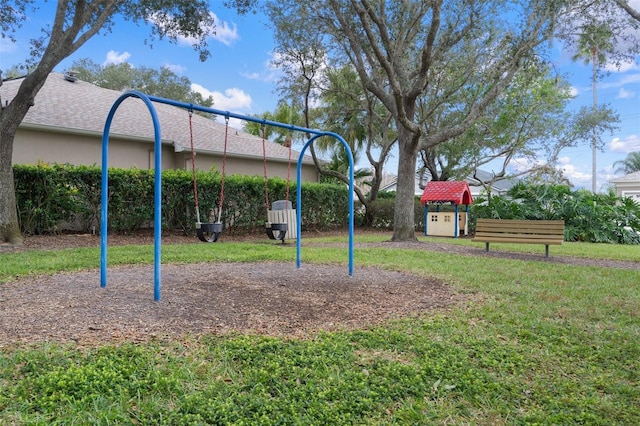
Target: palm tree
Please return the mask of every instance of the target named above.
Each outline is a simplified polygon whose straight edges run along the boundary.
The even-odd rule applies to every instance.
[[[349,161],[347,152],[343,146],[334,147],[334,151],[332,152],[330,161],[326,164],[326,169],[334,171],[347,176],[349,169]],[[370,185],[370,181],[372,174],[371,168],[360,168],[358,169],[354,169],[354,180],[356,185],[360,184],[365,186]],[[329,177],[323,177],[322,182],[329,182],[338,184],[343,183],[335,177],[331,176]],[[359,151],[352,151],[352,158],[355,167],[359,161]]]
[[[579,36],[578,43],[578,52],[573,56],[573,60],[583,59],[585,64],[592,63],[593,67],[592,77],[593,93],[593,109],[596,110],[597,106],[597,96],[596,87],[598,66],[603,64],[607,61],[604,52],[612,48],[611,40],[612,36],[611,30],[603,24],[596,24],[590,23],[585,25],[581,28],[582,32]],[[596,153],[598,136],[594,128],[592,144],[592,192],[596,192],[597,187],[596,166]]]
[[[629,153],[625,159],[614,162],[613,166],[615,167],[614,173],[628,174],[640,171],[640,152],[633,152]]]

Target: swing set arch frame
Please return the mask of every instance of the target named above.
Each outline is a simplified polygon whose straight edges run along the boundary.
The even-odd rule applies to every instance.
[[[111,124],[118,108],[124,100],[131,97],[140,99],[148,109],[153,122],[154,136],[154,165],[155,169],[154,182],[154,301],[161,301],[161,242],[162,220],[161,204],[162,198],[162,151],[161,128],[158,115],[153,104],[155,102],[194,111],[199,111],[241,120],[254,122],[312,135],[304,145],[300,152],[297,163],[296,177],[297,181],[296,214],[297,223],[301,223],[302,196],[301,192],[302,170],[302,161],[306,151],[315,140],[323,136],[332,137],[340,142],[348,154],[349,165],[348,204],[349,213],[348,226],[349,239],[348,244],[348,275],[353,277],[354,221],[354,164],[352,152],[349,146],[342,136],[334,132],[317,130],[264,119],[160,97],[148,95],[138,91],[126,91],[113,104],[106,118],[102,140],[102,162],[100,244],[100,284],[103,288],[107,286],[108,226],[108,145]],[[301,227],[298,225],[296,232],[296,268],[301,269]]]

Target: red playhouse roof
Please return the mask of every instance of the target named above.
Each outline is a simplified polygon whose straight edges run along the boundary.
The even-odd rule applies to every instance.
[[[428,181],[420,200],[423,205],[429,203],[452,203],[456,205],[464,204],[468,205],[473,203],[473,199],[468,184],[464,181]]]

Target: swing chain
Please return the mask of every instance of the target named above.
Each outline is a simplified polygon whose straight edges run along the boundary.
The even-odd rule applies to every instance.
[[[229,115],[225,115],[225,128],[224,147],[222,165],[221,188],[219,203],[218,218],[217,223],[221,223],[221,217],[224,197],[224,193],[226,169],[226,159],[228,139]]]
[[[268,187],[267,166],[266,155],[266,141],[265,143],[266,136],[265,131],[265,123],[264,120],[261,124],[262,143],[263,153],[263,163],[264,177],[265,199],[265,206],[267,211],[269,210],[269,206]]]
[[[199,200],[197,188],[196,170],[195,161],[195,156],[193,130],[193,125],[192,123],[193,111],[190,107],[188,111],[189,119],[190,143],[191,151],[192,173],[193,187],[195,204],[196,216],[196,220],[198,224],[200,223],[199,204]]]

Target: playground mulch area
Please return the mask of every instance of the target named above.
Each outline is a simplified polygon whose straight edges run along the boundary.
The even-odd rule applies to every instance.
[[[132,341],[172,338],[188,335],[241,333],[301,337],[317,332],[371,327],[393,318],[408,317],[470,301],[472,295],[456,293],[453,288],[438,280],[401,272],[357,266],[352,277],[345,266],[304,263],[299,270],[294,263],[203,263],[183,265],[173,264],[162,265],[161,301],[154,301],[153,264],[108,268],[107,287],[100,288],[100,270],[20,278],[0,285],[0,346],[41,342],[73,342],[85,346]],[[640,269],[636,262],[610,262],[538,255],[493,252],[485,253],[484,249],[447,244],[411,242],[405,243],[386,242],[366,245],[454,252],[463,255],[507,257],[598,266]],[[92,246],[99,246],[99,237],[84,235],[26,237],[23,248],[3,248],[4,251]],[[151,235],[124,236],[109,236],[109,245],[154,243]],[[194,237],[165,235],[162,244],[194,243]]]

